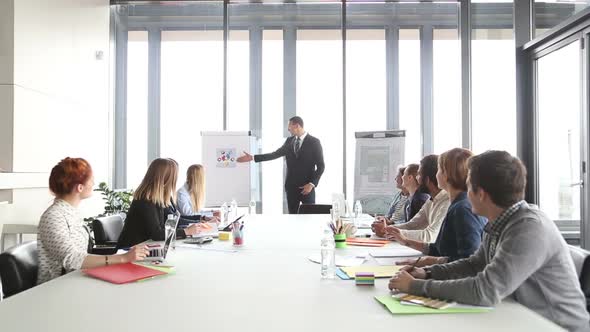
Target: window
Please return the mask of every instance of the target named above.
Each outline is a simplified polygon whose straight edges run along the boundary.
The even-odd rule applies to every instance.
[[[136,188],[140,183],[147,169],[148,161],[147,143],[148,133],[147,128],[148,74],[148,31],[128,31],[127,57],[127,157],[127,170],[126,174],[127,182],[126,188]]]
[[[400,29],[399,34],[399,91],[400,129],[404,129],[406,134],[405,143],[405,164],[418,163],[422,156],[421,131],[421,86],[420,79],[421,75],[420,48],[420,31],[416,29]]]
[[[580,60],[580,45],[578,41],[539,59],[537,63],[538,71],[538,134],[539,157],[538,161],[539,169],[539,206],[552,220],[580,220],[580,187],[573,184],[580,183],[580,128],[581,124],[580,109],[580,77],[581,73]]]
[[[297,81],[296,94],[297,114],[303,118],[306,130],[312,135],[318,137],[322,144],[326,168],[316,192],[316,203],[331,203],[332,192],[342,192],[343,184],[343,137],[342,128],[343,124],[342,111],[342,45],[341,30],[337,29],[331,30],[297,30],[297,66],[296,73]],[[329,132],[325,130],[327,126],[331,127]]]
[[[534,0],[534,21],[535,23],[534,36],[539,36],[548,30],[554,27],[590,5],[590,0]]]
[[[283,30],[264,30],[262,45],[262,116],[261,147],[263,152],[272,152],[281,146],[284,140],[284,132],[286,124],[283,114]],[[283,159],[279,160],[261,163],[262,183],[262,208],[264,214],[283,214]]]
[[[356,145],[355,132],[363,131],[386,130],[386,89],[385,30],[366,30],[356,29],[347,31],[346,48],[347,56],[346,60],[347,70],[346,90],[347,112],[347,126],[346,130],[347,148],[347,197],[352,200],[354,191],[355,157]]]
[[[462,117],[461,94],[461,62],[460,43],[457,29],[434,29],[433,34],[433,120],[434,153],[439,154],[453,148],[462,146]]]
[[[223,130],[223,34],[221,30],[215,31],[163,31],[161,49],[161,156],[174,158],[180,165],[180,170],[178,182],[179,187],[185,181],[186,169],[192,164],[201,162],[201,131]]]
[[[249,116],[250,112],[249,108],[249,72],[250,68],[249,43],[249,30],[229,30],[228,51],[227,78],[227,94],[228,130],[235,131],[248,131],[250,128]]]
[[[515,47],[513,33],[513,3],[504,1],[495,0],[484,3],[473,3],[472,8],[472,42],[471,46],[472,88],[472,150],[476,153],[480,153],[490,150],[504,150],[516,156],[516,120]],[[488,24],[493,21],[493,25]]]

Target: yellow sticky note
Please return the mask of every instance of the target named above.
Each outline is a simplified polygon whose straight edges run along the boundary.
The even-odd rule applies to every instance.
[[[357,272],[371,272],[375,274],[375,278],[382,278],[391,277],[397,273],[403,266],[377,266],[359,265],[361,266],[341,267],[341,270],[345,272],[349,277],[354,278]]]

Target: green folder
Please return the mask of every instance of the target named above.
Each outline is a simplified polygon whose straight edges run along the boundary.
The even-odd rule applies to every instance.
[[[389,295],[384,295],[382,296],[375,296],[375,299],[387,307],[388,310],[393,314],[403,315],[408,314],[442,314],[465,313],[482,313],[491,311],[493,308],[471,306],[451,307],[443,309],[435,309],[426,307],[419,305],[409,305],[401,304],[399,300]]]

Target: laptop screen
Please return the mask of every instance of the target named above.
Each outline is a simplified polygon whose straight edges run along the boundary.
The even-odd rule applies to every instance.
[[[172,241],[176,236],[176,230],[178,226],[179,216],[180,215],[176,214],[175,221],[175,225],[174,230],[165,240],[163,251],[163,258],[166,258],[167,252]]]

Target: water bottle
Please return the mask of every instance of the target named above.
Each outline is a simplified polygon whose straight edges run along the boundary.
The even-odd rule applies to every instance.
[[[254,200],[250,200],[249,205],[249,214],[251,215],[256,214],[256,201]]]
[[[335,243],[332,231],[328,229],[324,229],[324,235],[321,241],[321,279],[335,279]]]
[[[237,202],[234,197],[234,199],[232,199],[230,209],[231,219],[233,220],[237,218],[238,212],[238,206]]]
[[[222,224],[227,225],[228,221],[228,204],[225,202],[224,202],[221,207],[221,220]]]
[[[335,200],[332,205],[333,214],[332,217],[332,221],[334,221],[338,219],[341,215],[340,211],[340,205],[339,201]]]
[[[176,228],[175,230],[176,223],[176,219],[174,215],[175,214],[168,214],[167,219],[165,223],[165,236],[166,236],[165,240],[166,240],[170,237],[172,237],[171,243],[170,245],[172,249],[175,249],[175,238],[176,238],[175,234]]]
[[[360,218],[362,214],[362,206],[360,200],[358,200],[355,202],[354,209],[354,217],[356,218]]]

